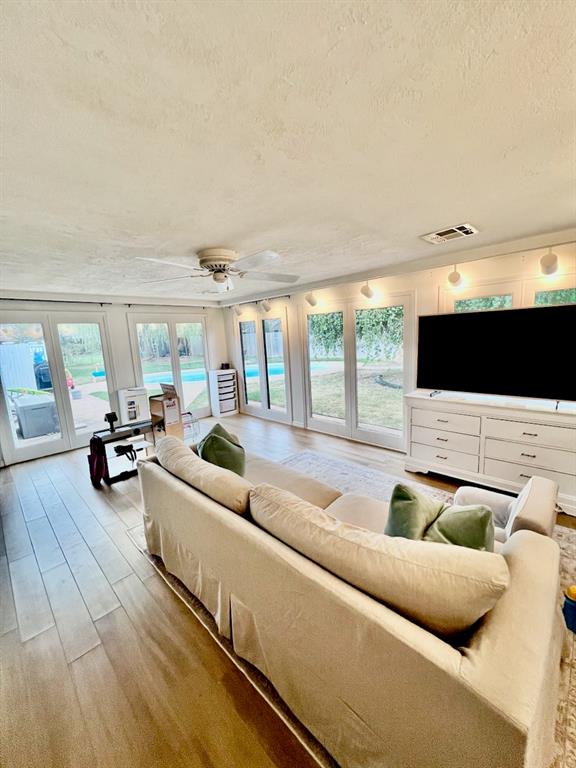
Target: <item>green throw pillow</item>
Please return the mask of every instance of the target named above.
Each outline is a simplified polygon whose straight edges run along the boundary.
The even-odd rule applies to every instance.
[[[429,526],[433,523],[444,508],[446,504],[421,493],[404,484],[397,484],[393,490],[390,502],[388,518],[384,533],[390,536],[397,536],[410,539],[421,539]]]
[[[397,484],[393,491],[390,503],[388,520],[385,530],[386,535],[453,544],[492,552],[494,548],[494,528],[492,512],[488,507],[482,505],[472,506],[453,506],[438,501],[403,484]]]
[[[226,469],[230,470],[243,477],[245,470],[245,452],[243,447],[238,443],[237,438],[226,431],[220,424],[216,424],[202,441],[197,445],[198,455],[204,460]]]
[[[423,537],[424,540],[453,544],[490,552],[494,551],[494,526],[491,508],[481,505],[475,506],[449,506],[444,509],[439,516],[430,526]]]

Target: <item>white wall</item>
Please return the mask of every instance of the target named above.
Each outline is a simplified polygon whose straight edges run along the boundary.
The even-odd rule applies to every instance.
[[[378,306],[378,299],[391,294],[412,293],[415,316],[452,311],[454,298],[494,293],[513,292],[515,307],[532,306],[534,290],[576,287],[576,243],[553,247],[559,258],[559,267],[556,274],[543,277],[540,271],[539,261],[548,249],[534,250],[459,264],[458,268],[463,278],[461,287],[453,289],[446,280],[453,267],[442,267],[415,273],[369,280],[375,294],[372,300],[365,300],[366,307]],[[307,306],[304,299],[305,291],[284,299],[271,300],[273,307],[285,307],[288,315],[288,326],[293,413],[291,418],[294,425],[305,426],[306,416],[303,346],[302,308]],[[313,291],[318,301],[316,309],[334,302],[357,302],[361,296],[359,292],[363,283],[352,282]],[[230,355],[236,367],[241,370],[241,360],[235,327],[238,321],[262,316],[253,304],[244,306],[242,317],[238,319],[231,309],[226,310],[226,331],[229,341]],[[415,373],[416,345],[414,341],[407,350]]]

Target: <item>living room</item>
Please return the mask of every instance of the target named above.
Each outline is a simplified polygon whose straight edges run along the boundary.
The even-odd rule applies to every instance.
[[[0,752],[7,765],[355,766],[572,768],[576,763],[576,387],[572,367],[576,306],[574,107],[576,11],[568,1],[405,2],[132,2],[7,3],[3,9],[3,243],[0,258],[0,656]]]

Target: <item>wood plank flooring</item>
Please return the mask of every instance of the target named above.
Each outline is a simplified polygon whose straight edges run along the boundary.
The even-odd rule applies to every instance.
[[[0,470],[0,752],[2,764],[14,768],[122,768],[164,766],[179,768],[308,768],[316,764],[270,707],[266,704],[163,581],[126,533],[142,520],[137,478],[97,492],[90,484],[84,449]],[[234,416],[225,420],[249,451],[279,460],[306,448],[404,476],[402,454],[247,416]],[[432,478],[427,481],[452,491],[456,486],[446,479]],[[206,432],[215,420],[202,420]]]

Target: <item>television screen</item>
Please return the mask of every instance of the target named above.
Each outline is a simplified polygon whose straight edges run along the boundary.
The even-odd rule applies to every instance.
[[[558,306],[421,316],[419,320],[417,388],[560,400],[576,400],[576,305]]]

